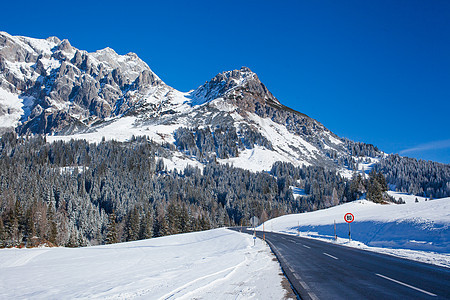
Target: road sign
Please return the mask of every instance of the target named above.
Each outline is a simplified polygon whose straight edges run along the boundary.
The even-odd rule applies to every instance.
[[[354,221],[354,219],[355,219],[353,214],[351,213],[346,213],[344,216],[344,220],[348,223],[350,223]]]
[[[254,216],[250,219],[250,223],[252,227],[256,227],[258,226],[260,222],[258,217]]]

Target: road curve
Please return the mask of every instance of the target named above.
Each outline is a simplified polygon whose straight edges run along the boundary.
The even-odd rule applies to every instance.
[[[278,258],[287,277],[302,299],[394,299],[394,297],[401,297],[401,299],[450,299],[450,269],[373,252],[343,246],[316,240],[277,233],[265,232],[265,238]],[[257,232],[257,236],[262,238],[262,232]],[[253,231],[242,231],[252,234]]]

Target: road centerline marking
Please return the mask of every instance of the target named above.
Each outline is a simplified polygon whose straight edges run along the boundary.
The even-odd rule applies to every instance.
[[[309,249],[311,249],[311,247],[304,245],[302,246]]]
[[[323,252],[323,254],[336,260],[338,260],[338,258],[327,253]]]
[[[437,296],[437,295],[419,288],[416,287],[408,284],[391,278],[377,273],[374,274],[376,275],[383,278],[391,281],[396,283],[410,288],[421,292],[431,296]]]

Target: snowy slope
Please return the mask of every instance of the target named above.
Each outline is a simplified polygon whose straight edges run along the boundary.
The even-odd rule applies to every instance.
[[[336,221],[337,234],[339,238],[338,242],[364,248],[408,257],[442,265],[450,266],[450,198],[445,198],[429,201],[409,201],[405,204],[397,205],[393,204],[389,205],[376,204],[366,200],[361,200],[318,211],[284,216],[270,220],[265,223],[265,230],[272,231],[303,235],[332,241],[334,237],[334,221]],[[348,244],[348,226],[343,217],[348,212],[353,213],[355,220],[351,225],[352,243]],[[430,254],[435,251],[440,254]],[[263,230],[261,225],[258,230]]]
[[[272,144],[273,150],[262,146],[255,145],[254,148],[239,150],[238,156],[225,159],[217,159],[218,163],[227,164],[255,172],[260,171],[269,171],[274,163],[278,161],[288,162],[296,166],[308,166],[325,158],[318,146],[310,143],[300,136],[292,133],[284,126],[268,118],[263,118],[254,113],[246,113],[243,117],[237,106],[225,102],[219,98],[206,103],[194,105],[189,95],[171,89],[172,101],[163,100],[156,98],[154,93],[145,101],[159,107],[155,110],[141,112],[140,116],[127,116],[114,118],[103,124],[91,127],[89,131],[68,135],[52,135],[47,138],[49,142],[60,140],[69,141],[73,139],[84,139],[90,142],[99,142],[104,138],[108,140],[125,141],[130,140],[132,136],[146,136],[151,140],[158,143],[175,143],[174,134],[179,127],[192,128],[203,128],[207,126],[214,127],[214,122],[227,118],[227,124],[237,128],[243,124],[255,129]],[[341,146],[342,142],[334,137],[328,132],[323,132],[321,138],[326,139],[336,146]],[[174,161],[170,162],[166,160],[168,166],[177,165],[178,157],[183,155],[178,152],[174,152]],[[164,114],[168,110],[178,112],[175,114]],[[192,165],[198,165],[198,162],[186,163]]]
[[[267,246],[260,241],[254,247],[251,236],[224,229],[217,229],[204,232],[185,234],[134,242],[103,246],[72,249],[68,248],[10,249],[0,249],[0,299],[71,299],[75,298],[94,299],[261,299],[283,299],[285,292],[281,285],[280,268]]]

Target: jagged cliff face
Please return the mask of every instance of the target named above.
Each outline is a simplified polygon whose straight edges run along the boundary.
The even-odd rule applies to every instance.
[[[0,31],[0,90],[11,98],[15,95],[20,99],[27,99],[22,107],[23,112],[17,123],[19,133],[69,133],[89,127],[93,123],[122,114],[135,106],[142,96],[163,83],[136,54],[118,55],[113,49],[108,48],[92,53],[76,49],[66,40],[61,41],[54,36],[44,40],[13,36]],[[0,113],[8,111],[8,103],[0,103]]]
[[[181,159],[190,160],[214,156],[223,162],[247,168],[250,163],[259,167],[254,170],[270,169],[271,164],[276,161],[286,161],[298,165],[324,165],[332,167],[338,165],[337,160],[349,156],[347,141],[339,138],[317,121],[280,103],[249,68],[223,72],[196,89],[185,94],[163,83],[135,53],[120,55],[108,48],[91,53],[74,48],[68,41],[52,37],[43,40],[14,36],[0,31],[0,131],[14,130],[21,134],[36,133],[53,135],[57,139],[81,138],[97,142],[104,137],[108,139],[125,140],[134,135],[145,135],[157,142],[174,144]]]

